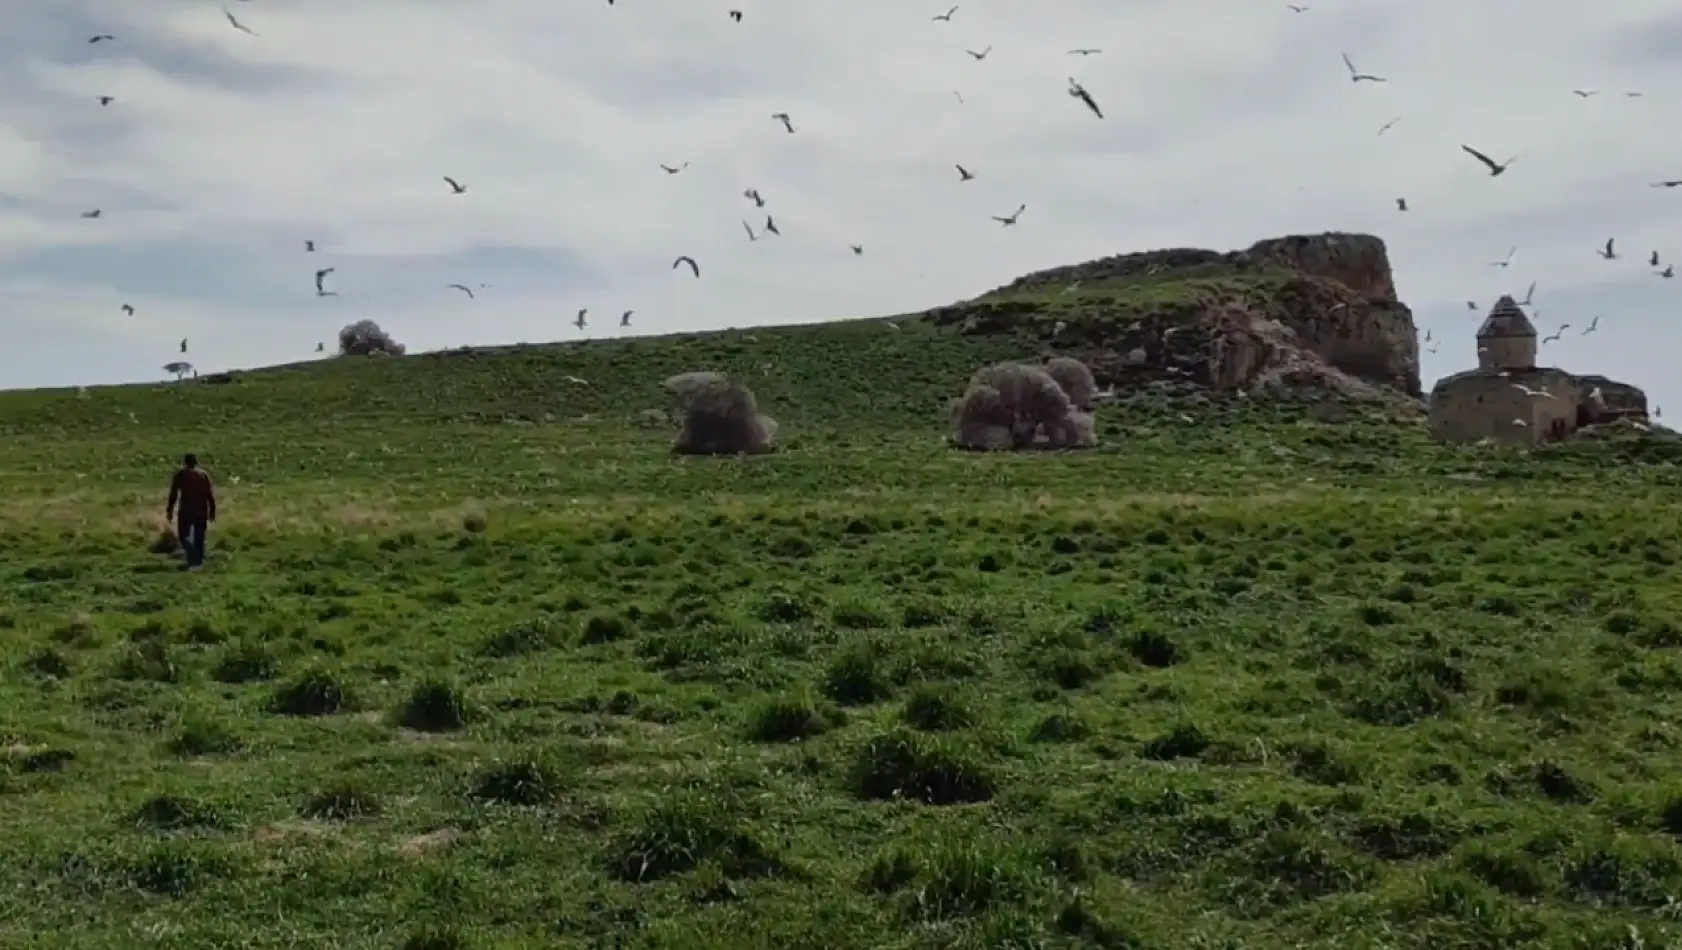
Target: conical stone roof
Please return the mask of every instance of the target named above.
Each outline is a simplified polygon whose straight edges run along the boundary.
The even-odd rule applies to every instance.
[[[1477,333],[1478,338],[1524,336],[1535,337],[1537,332],[1534,326],[1518,304],[1511,296],[1503,295],[1494,305]]]

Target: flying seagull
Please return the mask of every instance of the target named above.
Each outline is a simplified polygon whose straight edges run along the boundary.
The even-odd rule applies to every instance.
[[[849,246],[855,255],[860,257],[863,253],[863,249],[862,245],[853,244]]]
[[[314,252],[316,248],[314,240],[305,240],[304,243],[306,252]]]
[[[188,338],[182,338],[179,345],[179,352],[183,354],[188,352]]]
[[[1508,255],[1501,261],[1488,262],[1489,266],[1495,266],[1505,268],[1509,268],[1516,254],[1516,245],[1510,249]]]
[[[966,181],[973,180],[975,176],[960,164],[958,165],[954,165],[960,175],[960,181]]]
[[[959,102],[960,104],[964,104],[964,100],[960,92],[954,89],[952,92]]]
[[[1668,280],[1674,278],[1675,274],[1674,265],[1666,266],[1662,271],[1658,271],[1657,275]]]
[[[1546,343],[1560,340],[1565,330],[1570,328],[1570,323],[1565,323],[1560,325],[1556,332],[1548,336],[1542,338],[1541,343],[1546,344]]]
[[[675,167],[662,164],[660,166],[667,174],[676,174],[687,168],[689,163],[686,160],[682,165]]]
[[[93,209],[93,210],[82,212],[79,216],[85,219],[95,219],[100,217],[103,212],[99,209]]]
[[[780,236],[780,231],[775,224],[774,219],[771,215],[767,215],[767,219],[763,228],[763,231]]]
[[[795,130],[792,124],[791,118],[788,113],[780,112],[772,114],[773,119],[782,123],[788,133],[793,134]]]
[[[1525,297],[1519,302],[1520,306],[1531,306],[1533,302],[1533,294],[1538,284],[1534,280],[1527,289]]]
[[[1377,135],[1381,136],[1387,131],[1401,121],[1402,117],[1398,117],[1387,122],[1378,129]]]
[[[1347,53],[1342,53],[1342,58],[1350,75],[1352,82],[1357,83],[1361,81],[1384,82],[1388,82],[1385,78],[1370,74],[1358,72],[1355,66]]]
[[[1069,55],[1076,55],[1087,56],[1101,53],[1102,49],[1090,48],[1078,48],[1067,51]]]
[[[686,256],[680,256],[674,260],[672,267],[674,270],[681,265],[687,264],[696,278],[700,276],[698,265],[692,257]]]
[[[315,270],[314,280],[316,290],[319,296],[325,293],[323,285],[325,278],[334,272],[337,268],[331,267]]]
[[[104,41],[109,41],[114,40],[114,36],[110,34],[99,34],[91,37],[87,42],[91,44],[95,44]]]
[[[1598,255],[1607,260],[1616,260],[1618,256],[1615,251],[1615,238],[1608,238],[1603,249],[1597,251]]]
[[[447,289],[457,289],[464,293],[471,299],[475,298],[473,291],[465,285],[457,283],[447,284]]]
[[[757,241],[759,236],[754,231],[750,225],[744,220],[741,222],[747,234],[750,241]]]
[[[122,311],[127,315],[132,317],[135,312],[135,308],[131,305],[126,303],[121,306]]]
[[[467,190],[465,185],[460,184],[456,180],[449,176],[443,176],[443,179],[449,184],[452,189],[452,193],[457,195],[462,194]]]
[[[320,353],[325,351],[325,346],[324,342],[318,342],[315,352]]]
[[[946,13],[932,17],[931,21],[951,21],[953,14],[960,8],[954,4]]]
[[[731,10],[727,13],[731,19],[736,22],[741,22],[743,18],[743,13],[739,10]]]
[[[763,208],[765,205],[765,201],[756,188],[748,188],[743,192],[743,196],[748,198],[754,202],[757,207]]]
[[[1649,266],[1657,268],[1660,263],[1660,255],[1656,250],[1651,253],[1649,262]]]
[[[1682,186],[1682,179],[1666,180],[1652,183],[1650,187],[1667,188],[1674,188]]]
[[[635,310],[627,310],[623,312],[621,319],[620,328],[629,327],[631,324],[631,318]]]
[[[1404,212],[1408,210],[1407,202],[1405,198],[1396,198],[1397,209]]]
[[[1014,212],[1007,216],[992,216],[993,220],[1000,222],[1004,226],[1012,226],[1016,224],[1020,215],[1025,209],[1025,204],[1021,204]]]
[[[1589,98],[1598,95],[1598,90],[1588,90],[1574,89],[1573,94],[1580,98]]]
[[[1491,177],[1502,175],[1517,158],[1517,155],[1499,164],[1483,153],[1467,145],[1462,145],[1463,151],[1472,156],[1489,169]]]
[[[114,96],[102,95],[97,97],[97,100],[101,106],[107,106],[114,101]]]
[[[1069,77],[1070,86],[1068,93],[1071,97],[1078,98],[1098,117],[1102,119],[1104,114],[1086,89],[1073,79],[1073,77]]]
[[[224,7],[224,12],[227,19],[234,28],[250,35],[257,36],[257,34],[238,21],[232,13]]]
[[[1542,397],[1544,398],[1557,399],[1554,395],[1544,390],[1532,389],[1518,383],[1511,383],[1512,387],[1521,391],[1527,396],[1533,398]]]
[[[587,307],[579,310],[574,322],[576,327],[582,331],[588,326],[587,315]]]
[[[1599,322],[1601,318],[1597,315],[1591,320],[1591,324],[1583,330],[1581,335],[1586,335],[1597,331]]]
[[[1300,6],[1287,3],[1286,5],[1288,9],[1295,13],[1302,13],[1308,11],[1310,8],[1306,6]]]
[[[990,44],[987,48],[979,52],[966,49],[966,52],[970,55],[977,61],[981,61],[985,59],[991,51],[992,47]]]

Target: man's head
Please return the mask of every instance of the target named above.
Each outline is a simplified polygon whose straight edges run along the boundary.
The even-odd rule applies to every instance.
[[[183,459],[183,464],[187,469],[196,468],[198,464],[198,459],[194,453],[186,453]]]

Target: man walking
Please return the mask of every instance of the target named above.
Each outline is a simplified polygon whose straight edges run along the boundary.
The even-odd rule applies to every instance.
[[[173,476],[166,506],[166,519],[174,519],[177,527],[177,537],[185,552],[187,569],[195,571],[202,566],[205,555],[205,535],[207,524],[216,519],[216,503],[210,476],[198,466],[196,455],[189,453],[184,456],[183,465]]]

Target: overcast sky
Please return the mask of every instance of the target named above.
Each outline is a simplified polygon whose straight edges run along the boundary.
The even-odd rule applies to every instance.
[[[1682,386],[1669,364],[1682,341],[1682,280],[1660,279],[1645,257],[1682,258],[1682,191],[1648,184],[1682,177],[1682,9],[1672,0],[1474,0],[1425,6],[1400,0],[1309,0],[1302,14],[1270,0],[968,2],[940,23],[947,1],[726,0],[233,0],[227,7],[259,36],[235,31],[217,0],[13,0],[0,36],[0,387],[154,379],[185,336],[200,370],[306,359],[348,321],[373,317],[413,349],[579,338],[571,318],[588,306],[591,335],[612,335],[625,308],[641,333],[903,313],[976,295],[1035,268],[1162,246],[1238,247],[1280,233],[1372,231],[1388,241],[1401,295],[1442,348],[1423,357],[1426,382],[1473,363],[1472,333],[1493,298],[1536,282],[1540,327],[1602,319],[1600,332],[1548,345],[1549,362],[1627,379],[1682,412]],[[1516,164],[1494,179],[1459,149],[1464,142]],[[1063,93],[1076,76],[1106,110],[1101,121]],[[761,228],[768,210],[783,233],[750,243],[740,222]],[[1343,53],[1388,83],[1350,82]],[[331,265],[333,298],[314,295],[312,271]],[[1628,257],[1606,262],[1595,251],[1611,235]],[[700,262],[701,280],[670,267],[679,253]],[[1028,205],[1014,229],[989,219]],[[752,186],[769,202],[761,211],[741,194]],[[1511,268],[1488,267],[1517,245]],[[795,135],[770,117],[790,113]]]

